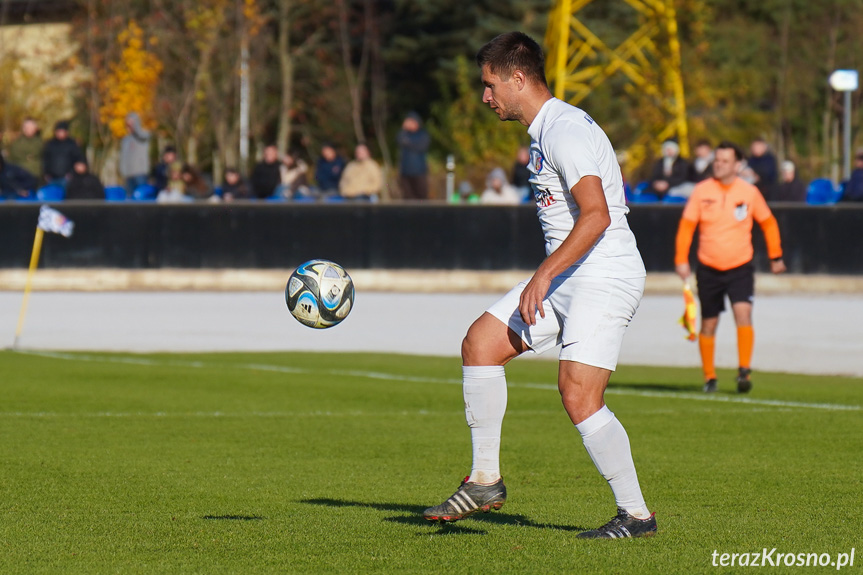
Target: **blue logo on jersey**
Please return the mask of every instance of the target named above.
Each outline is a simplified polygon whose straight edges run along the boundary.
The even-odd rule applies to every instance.
[[[594,120],[586,113],[585,112],[584,118],[591,124],[595,123],[594,122]]]
[[[541,172],[542,168],[543,160],[541,155],[537,155],[534,165],[535,165],[535,169],[537,174]]]

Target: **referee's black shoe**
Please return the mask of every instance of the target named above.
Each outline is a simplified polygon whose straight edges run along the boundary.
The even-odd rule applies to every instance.
[[[746,368],[740,367],[738,370],[738,375],[736,379],[737,385],[737,391],[740,393],[745,393],[749,392],[752,388],[751,375],[751,368]]]
[[[717,391],[718,383],[716,378],[711,378],[705,382],[703,389],[704,393],[712,393]]]

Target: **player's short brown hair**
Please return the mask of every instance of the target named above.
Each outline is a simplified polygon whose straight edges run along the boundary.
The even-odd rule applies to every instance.
[[[504,79],[509,79],[516,70],[520,70],[533,81],[547,86],[547,81],[545,75],[545,60],[543,51],[539,44],[526,34],[516,31],[502,34],[496,37],[483,46],[476,55],[476,61],[480,69],[487,65],[492,73]]]

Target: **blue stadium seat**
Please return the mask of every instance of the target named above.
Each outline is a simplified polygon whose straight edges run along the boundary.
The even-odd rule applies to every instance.
[[[818,178],[810,182],[807,192],[806,203],[810,205],[830,205],[837,202],[842,193],[841,189],[837,190],[832,180],[825,178]]]
[[[110,186],[105,188],[105,197],[106,201],[126,201],[126,191],[124,187],[118,186]]]
[[[630,198],[629,203],[635,204],[654,203],[659,202],[659,198],[656,194],[644,192],[645,193],[641,193],[635,194]]]
[[[138,201],[155,201],[158,192],[154,186],[148,184],[144,184],[135,188],[132,194],[132,199]]]
[[[659,197],[655,194],[644,191],[649,188],[649,181],[640,181],[635,187],[626,197],[627,203],[635,204],[638,203],[648,203],[659,202]]]
[[[63,187],[55,184],[50,184],[40,188],[36,192],[36,197],[38,201],[45,202],[57,202],[65,200],[65,191]]]
[[[687,198],[679,196],[666,196],[662,199],[662,203],[669,204],[682,204],[687,202]]]
[[[329,195],[324,198],[324,201],[330,203],[335,203],[344,202],[345,200],[344,196],[338,195]]]

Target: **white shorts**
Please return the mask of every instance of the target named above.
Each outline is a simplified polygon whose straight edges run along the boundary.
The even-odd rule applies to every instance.
[[[518,309],[520,296],[528,281],[523,281],[490,307],[487,311],[507,325],[536,353],[541,353],[557,345],[562,345],[559,359],[577,362],[614,371],[616,367],[625,331],[640,303],[644,291],[645,277],[622,279],[572,276],[564,277],[559,276],[553,280],[547,296],[543,302],[544,320],[537,311],[537,324],[532,327],[523,321]]]

